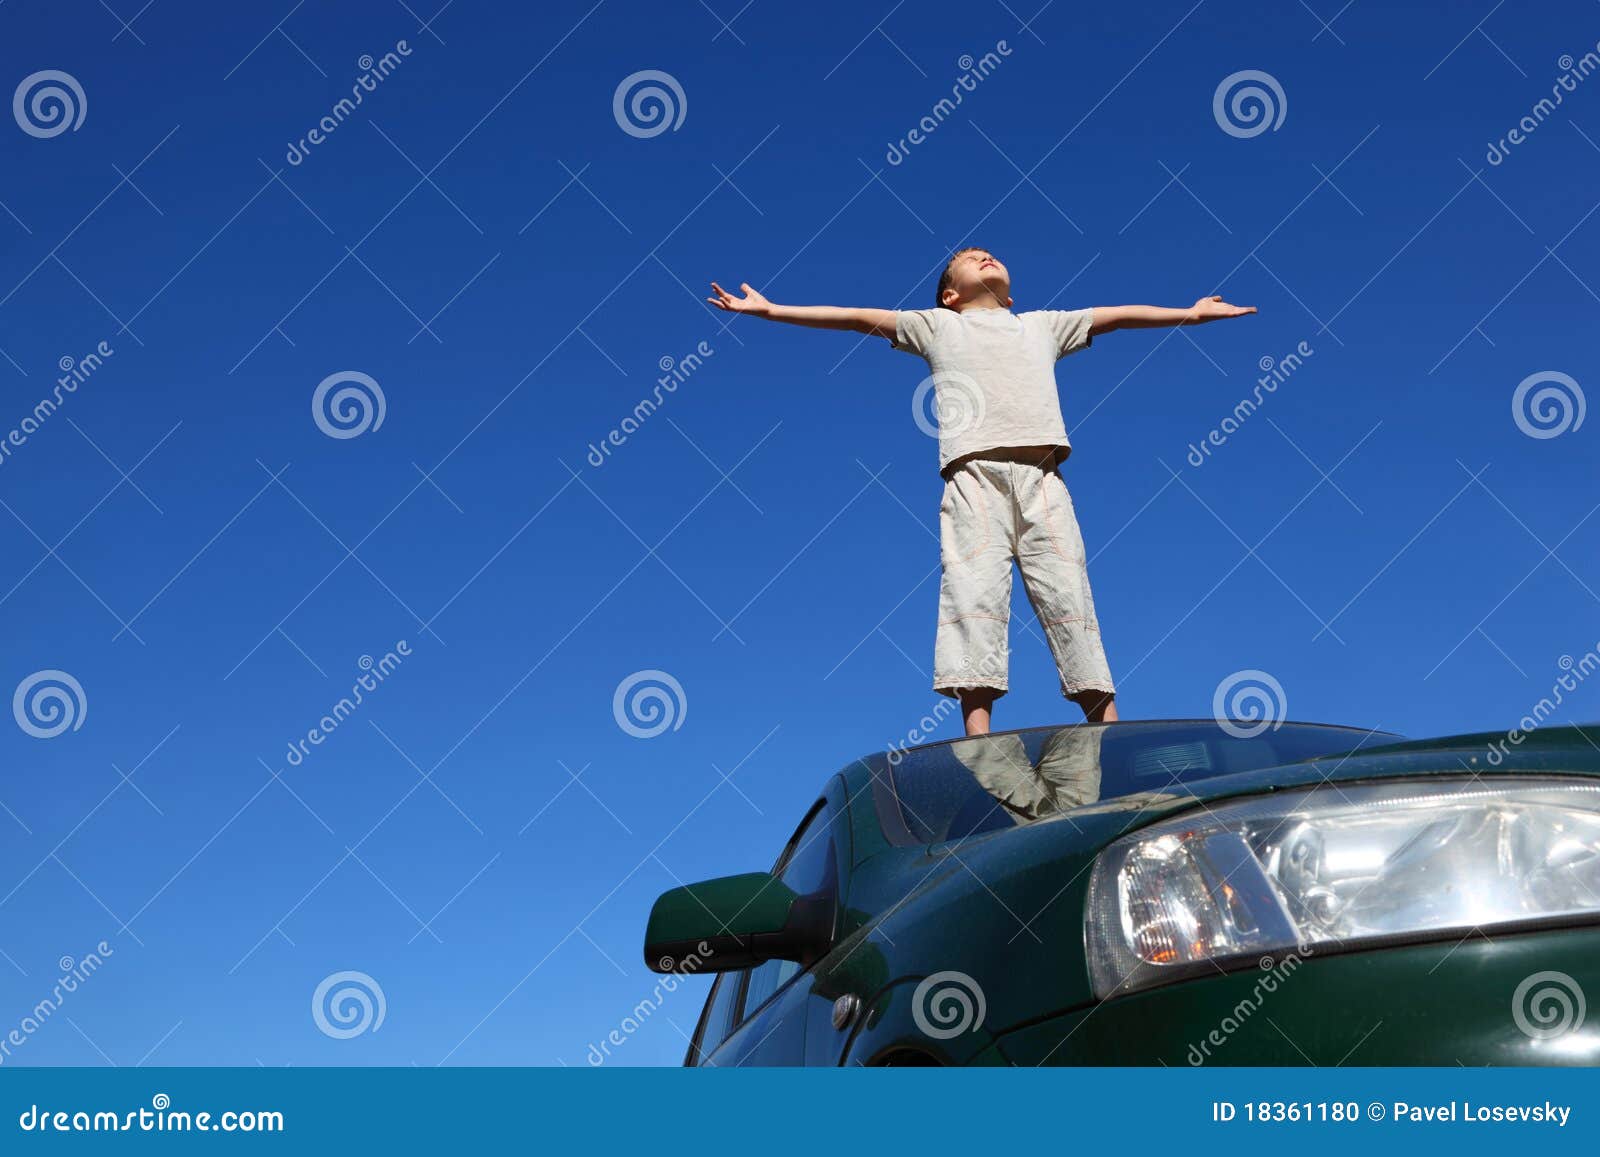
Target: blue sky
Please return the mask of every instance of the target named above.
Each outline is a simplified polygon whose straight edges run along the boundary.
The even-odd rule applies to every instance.
[[[0,9],[0,77],[9,91],[44,69],[70,74],[86,106],[75,130],[0,124],[0,431],[17,430],[73,358],[113,352],[0,462],[0,610],[6,691],[44,670],[73,676],[78,727],[47,739],[0,727],[0,1029],[16,1025],[54,986],[59,962],[109,944],[104,966],[4,1064],[576,1064],[654,988],[637,957],[648,904],[673,883],[767,866],[827,775],[857,755],[900,741],[939,700],[929,689],[937,577],[937,450],[910,413],[922,366],[881,342],[715,315],[701,300],[706,281],[751,282],[776,301],[925,308],[945,252],[978,243],[1010,264],[1017,308],[1189,302],[1216,291],[1261,313],[1192,332],[1117,332],[1059,366],[1074,495],[1124,716],[1207,716],[1218,683],[1241,669],[1270,672],[1295,717],[1431,734],[1512,726],[1600,636],[1594,474],[1600,419],[1534,438],[1513,417],[1519,383],[1553,371],[1570,408],[1590,389],[1599,246],[1600,78],[1580,81],[1492,165],[1488,153],[1600,38],[1600,9],[1574,0],[1540,7],[1154,2],[1133,10],[991,2],[851,5],[455,4],[198,4],[14,0]],[[1071,720],[1019,587],[1003,727]],[[365,972],[385,994],[382,1028],[345,1040],[317,1031],[312,993],[338,971]],[[355,437],[329,437],[312,417],[318,383],[348,370],[379,383],[384,420]],[[683,94],[677,128],[635,136],[612,111],[618,84],[645,69],[670,74]],[[1225,131],[1212,100],[1225,77],[1267,72],[1283,93],[1275,129]],[[618,685],[650,669],[675,679],[674,728],[639,739],[612,712]],[[704,984],[675,993],[612,1063],[676,1063]],[[1185,460],[1275,361],[1305,345],[1313,352],[1198,468]],[[289,748],[402,640],[407,648],[355,713],[293,765]],[[710,350],[601,467],[585,460],[677,361]],[[347,117],[293,165],[286,155],[387,51],[397,61]],[[895,164],[886,156],[988,52],[999,62]],[[1561,717],[1594,719],[1597,691],[1582,687]]]

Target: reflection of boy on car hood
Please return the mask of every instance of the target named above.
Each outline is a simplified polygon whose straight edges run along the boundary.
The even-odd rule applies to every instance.
[[[1101,746],[1105,728],[1096,726],[1057,728],[1042,743],[1037,763],[1029,758],[1021,735],[1014,733],[981,736],[952,742],[950,752],[1004,808],[1024,822],[1045,818],[1098,801],[1101,787]]]

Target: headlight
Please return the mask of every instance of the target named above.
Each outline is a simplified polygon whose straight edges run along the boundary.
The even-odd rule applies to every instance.
[[[1266,955],[1399,937],[1423,939],[1520,922],[1578,915],[1600,916],[1600,785],[1504,778],[1396,784],[1328,786],[1201,809],[1141,830],[1107,847],[1095,864],[1088,891],[1086,938],[1090,975],[1097,997],[1142,989]]]

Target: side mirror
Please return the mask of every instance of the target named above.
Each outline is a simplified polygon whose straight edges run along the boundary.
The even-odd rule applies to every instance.
[[[661,895],[652,908],[645,937],[644,956],[648,968],[659,973],[707,973],[743,969],[774,958],[809,962],[824,952],[831,929],[831,914],[810,897],[801,897],[771,873],[759,872],[719,878],[675,888]]]

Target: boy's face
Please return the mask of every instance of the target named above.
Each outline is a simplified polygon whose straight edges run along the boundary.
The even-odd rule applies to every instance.
[[[1011,305],[1009,274],[1004,265],[986,250],[976,249],[958,254],[951,267],[949,284],[944,295],[944,305],[957,308],[962,304],[991,298],[1008,309]]]

